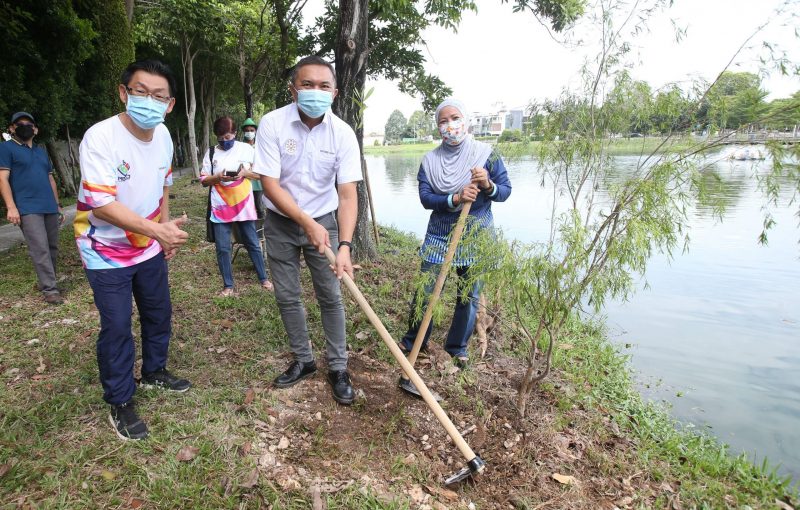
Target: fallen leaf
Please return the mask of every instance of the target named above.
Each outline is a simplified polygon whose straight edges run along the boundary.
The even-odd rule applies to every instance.
[[[570,350],[574,348],[574,345],[567,343],[562,343],[561,342],[560,347],[562,350]]]
[[[116,478],[116,474],[112,472],[107,470],[105,470],[101,471],[101,477],[107,481],[110,481],[115,479]]]
[[[283,436],[279,441],[278,445],[277,446],[278,449],[284,449],[288,448],[290,444],[290,440],[285,436]]]
[[[316,485],[311,487],[312,505],[312,510],[325,510],[327,507],[321,497],[320,487]]]
[[[7,464],[4,464],[0,465],[0,478],[4,476],[10,470],[11,466],[12,465],[5,463]]]
[[[459,495],[455,492],[449,489],[426,485],[425,488],[430,494],[441,497],[450,501],[455,501],[459,499]]]
[[[26,342],[26,345],[31,346],[40,343],[40,341],[37,337]]]
[[[364,340],[369,337],[369,332],[365,331],[362,331],[355,334],[355,338],[358,340]]]
[[[778,499],[775,499],[775,504],[782,510],[795,510],[794,507],[793,507],[785,502]]]
[[[252,388],[248,388],[246,392],[245,397],[243,404],[245,406],[250,405],[253,401],[255,396],[255,392]]]
[[[250,452],[252,448],[252,443],[248,441],[247,440],[238,450],[239,456],[242,457],[247,456]]]
[[[46,364],[44,362],[42,357],[40,355],[39,360],[39,366],[37,366],[36,371],[39,373],[43,373],[47,368]]]
[[[259,472],[257,468],[254,468],[248,475],[245,480],[238,485],[243,488],[249,489],[254,487],[258,484]]]
[[[132,498],[130,502],[130,508],[135,509],[137,509],[143,506],[144,502],[145,501],[136,498]]]
[[[224,329],[231,329],[233,326],[233,322],[227,319],[218,319],[210,321],[214,324],[218,325]]]
[[[557,473],[553,473],[552,478],[561,484],[568,485],[577,485],[577,479],[570,475],[565,475]]]
[[[197,455],[199,451],[199,448],[190,446],[183,446],[178,452],[176,456],[177,461],[186,462],[193,460]]]

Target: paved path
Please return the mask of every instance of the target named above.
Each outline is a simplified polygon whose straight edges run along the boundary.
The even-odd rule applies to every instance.
[[[20,228],[12,224],[0,225],[0,253],[4,252],[24,242],[24,237]],[[65,220],[61,228],[70,228],[71,230],[76,211],[76,205],[64,207]],[[192,175],[191,169],[188,167],[177,169],[174,173],[174,177],[181,177],[185,175]]]

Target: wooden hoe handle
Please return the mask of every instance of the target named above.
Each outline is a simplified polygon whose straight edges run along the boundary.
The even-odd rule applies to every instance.
[[[342,280],[372,324],[392,354],[401,366],[406,375],[413,383],[423,399],[468,462],[478,457],[466,442],[442,408],[438,403],[412,365],[406,358],[354,282],[347,273],[343,274]],[[325,253],[330,263],[335,265],[335,256],[330,248],[325,247]]]

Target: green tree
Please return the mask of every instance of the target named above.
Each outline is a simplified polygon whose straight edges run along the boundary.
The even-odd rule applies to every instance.
[[[687,215],[694,198],[702,194],[704,185],[696,166],[687,154],[655,153],[639,158],[631,176],[621,177],[610,154],[611,135],[637,118],[625,98],[649,101],[650,95],[627,78],[625,53],[630,45],[617,35],[627,32],[631,23],[637,23],[637,32],[646,21],[648,9],[661,3],[656,1],[639,6],[644,12],[631,12],[629,4],[619,1],[602,4],[594,18],[601,48],[597,60],[585,66],[583,85],[578,91],[565,91],[559,99],[544,104],[543,139],[537,154],[539,178],[554,189],[549,237],[536,243],[522,244],[487,238],[470,239],[478,253],[474,271],[486,284],[487,294],[500,293],[514,332],[525,339],[528,364],[520,384],[517,405],[521,414],[525,416],[528,397],[539,382],[549,374],[552,350],[580,309],[589,308],[598,311],[609,298],[624,298],[635,290],[636,276],[644,273],[651,255],[659,252],[668,254],[687,241]],[[681,108],[663,108],[661,120],[666,126],[678,125],[685,109]],[[604,90],[615,90],[605,101],[601,94]],[[601,195],[598,191],[601,182],[608,191]]]
[[[652,93],[651,88],[646,82],[633,80],[627,72],[623,70],[615,79],[613,88],[605,101],[604,107],[616,113],[612,115],[604,115],[604,119],[610,124],[601,127],[615,133],[626,135],[630,133],[648,133],[651,127],[650,118],[652,107]]]
[[[772,129],[785,130],[792,130],[800,126],[800,90],[790,98],[776,99],[769,103],[764,118],[764,124]]]
[[[405,116],[398,110],[394,110],[390,115],[386,123],[384,131],[384,138],[388,144],[398,143],[402,138],[407,126],[407,122]]]
[[[761,87],[760,78],[753,73],[724,71],[710,87],[707,96],[707,122],[716,126],[727,129],[736,129],[759,120],[766,108],[764,101],[766,93]]]
[[[220,54],[224,46],[224,36],[227,30],[225,22],[228,9],[227,3],[217,0],[153,0],[134,14],[135,30],[139,41],[150,44],[153,48],[164,53],[170,47],[179,50],[184,88],[183,94],[185,111],[187,120],[188,150],[190,162],[196,177],[199,173],[197,135],[195,123],[197,110],[197,99],[195,73],[195,67],[198,56]],[[212,82],[209,82],[209,90],[213,90]]]
[[[408,121],[408,128],[412,134],[413,137],[422,138],[430,134],[433,127],[433,121],[432,116],[422,111],[418,110],[413,112]]]

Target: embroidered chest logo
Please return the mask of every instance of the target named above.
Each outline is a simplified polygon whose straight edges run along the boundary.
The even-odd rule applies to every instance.
[[[130,165],[123,160],[122,164],[116,168],[117,176],[117,182],[123,182],[129,180],[131,176],[129,172],[130,170]]]
[[[289,139],[285,142],[284,147],[285,149],[288,154],[293,155],[297,152],[297,141],[293,139]]]

